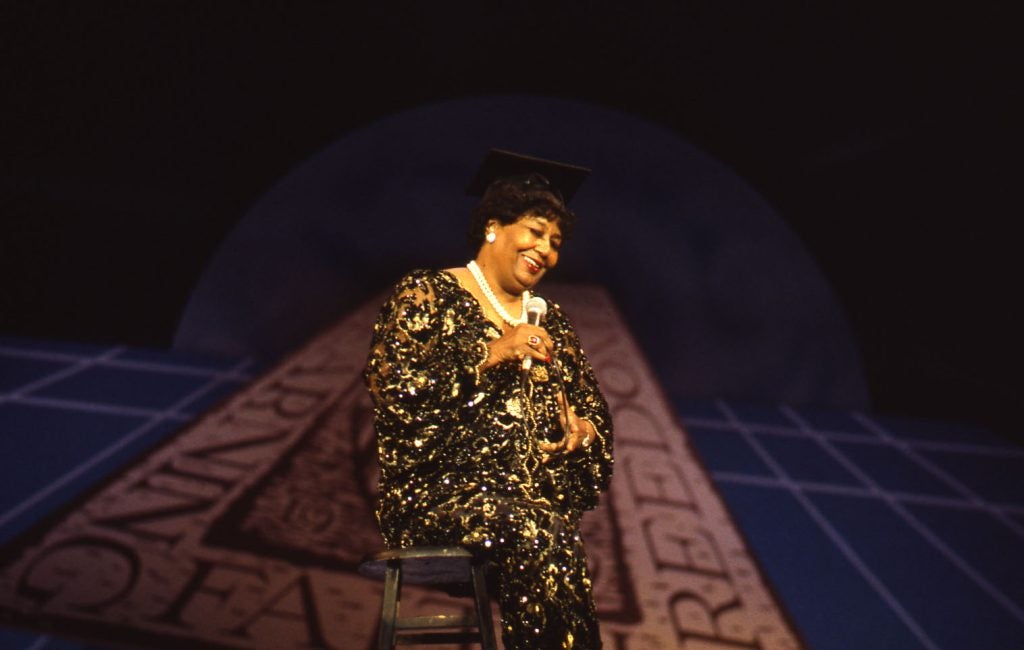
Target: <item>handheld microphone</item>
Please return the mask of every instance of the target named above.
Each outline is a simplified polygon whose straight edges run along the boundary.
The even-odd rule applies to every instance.
[[[527,323],[532,325],[539,326],[547,312],[547,305],[543,298],[533,296],[526,302]],[[529,372],[532,366],[533,358],[527,355],[522,362],[521,382],[524,392]],[[565,437],[565,431],[557,433],[550,430],[544,435],[544,439],[550,442],[556,442]],[[568,407],[567,402],[562,399],[563,415],[565,422],[569,421]],[[561,377],[560,372],[555,372],[556,378],[561,385]],[[548,353],[553,355],[553,350]],[[564,392],[564,386],[560,389]]]
[[[544,299],[537,296],[532,296],[526,303],[527,323],[538,327],[546,314],[547,305]],[[528,372],[532,366],[533,358],[527,355],[522,362],[522,369],[524,373]]]

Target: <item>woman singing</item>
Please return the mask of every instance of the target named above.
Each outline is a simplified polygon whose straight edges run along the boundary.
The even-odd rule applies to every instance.
[[[504,646],[508,649],[599,648],[601,644],[580,528],[581,513],[596,506],[600,492],[608,486],[612,468],[612,425],[606,404],[572,326],[557,305],[549,305],[540,325],[527,323],[526,306],[542,276],[557,265],[563,241],[569,236],[576,217],[564,204],[588,170],[492,150],[471,189],[483,195],[471,216],[469,238],[476,257],[464,267],[435,271],[415,271],[402,278],[375,323],[365,378],[375,404],[375,422],[381,471],[378,518],[387,546],[460,545],[489,554],[498,590]]]

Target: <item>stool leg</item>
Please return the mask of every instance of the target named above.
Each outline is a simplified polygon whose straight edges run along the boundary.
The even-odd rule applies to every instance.
[[[389,560],[385,571],[384,590],[380,627],[378,641],[378,650],[392,650],[395,646],[395,628],[401,588],[401,560]]]
[[[474,562],[471,568],[475,603],[482,648],[484,650],[497,650],[496,646],[495,633],[491,613],[490,601],[486,585],[485,571],[486,565],[482,563]]]

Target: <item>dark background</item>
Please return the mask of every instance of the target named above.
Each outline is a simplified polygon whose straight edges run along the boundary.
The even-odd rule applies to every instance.
[[[576,2],[349,4],[334,2],[17,2],[0,7],[0,216],[0,334],[169,347],[184,304],[206,261],[235,222],[284,173],[344,134],[400,110],[448,99],[494,93],[530,93],[580,100],[618,109],[668,127],[732,167],[774,206],[809,248],[840,299],[860,345],[876,411],[977,422],[1012,435],[1022,431],[1015,417],[1024,386],[1018,371],[1021,359],[1016,223],[1021,218],[1018,35],[1008,7],[924,5],[920,8],[845,4],[706,1],[621,4]]]

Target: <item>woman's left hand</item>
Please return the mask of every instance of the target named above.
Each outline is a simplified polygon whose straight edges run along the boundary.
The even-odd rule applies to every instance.
[[[559,401],[565,407],[560,409],[560,422],[565,435],[559,440],[554,442],[540,441],[539,446],[542,453],[542,463],[548,463],[555,455],[568,454],[578,449],[588,447],[597,436],[593,426],[589,421],[579,418],[571,405],[564,404],[564,396],[559,395]],[[565,420],[568,414],[568,421]]]

